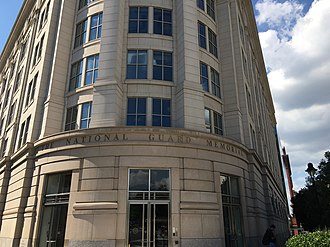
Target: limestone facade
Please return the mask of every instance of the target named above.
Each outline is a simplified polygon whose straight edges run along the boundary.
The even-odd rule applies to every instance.
[[[117,0],[25,0],[0,58],[0,246],[103,246],[122,247],[259,246],[264,232],[269,224],[275,223],[278,242],[280,247],[288,236],[288,210],[282,168],[279,154],[275,115],[252,8],[251,1],[227,0]]]

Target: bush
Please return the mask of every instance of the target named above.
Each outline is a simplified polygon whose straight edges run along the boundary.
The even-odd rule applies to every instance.
[[[329,247],[330,245],[330,230],[325,230],[327,231],[318,231],[309,233],[301,234],[297,236],[292,237],[286,242],[285,246],[288,247]]]

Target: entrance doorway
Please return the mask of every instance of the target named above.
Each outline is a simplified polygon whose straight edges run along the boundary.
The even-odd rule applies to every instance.
[[[170,193],[169,170],[143,169],[130,169],[129,174],[129,204],[128,215],[128,247],[169,247],[169,235],[170,223],[169,219],[170,213]]]

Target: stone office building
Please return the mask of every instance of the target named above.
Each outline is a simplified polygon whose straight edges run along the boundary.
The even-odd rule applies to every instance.
[[[0,246],[80,246],[142,247],[260,246],[263,233],[269,224],[275,223],[279,245],[288,237],[287,202],[277,140],[274,110],[251,4],[248,0],[25,0],[1,55],[0,68]]]

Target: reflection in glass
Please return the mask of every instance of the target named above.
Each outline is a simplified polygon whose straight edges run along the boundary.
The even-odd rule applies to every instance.
[[[148,191],[149,189],[149,170],[131,169],[130,171],[129,182],[130,180],[129,186],[129,190],[132,191]]]

